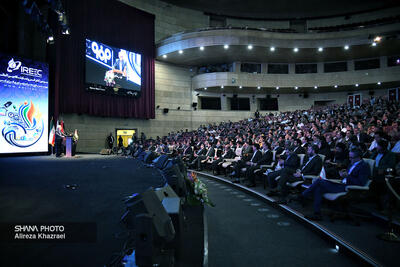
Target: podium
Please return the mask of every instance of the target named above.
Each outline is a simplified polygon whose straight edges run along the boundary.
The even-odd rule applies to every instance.
[[[71,136],[67,136],[66,139],[66,155],[64,156],[68,157],[72,157],[72,153],[73,137]]]

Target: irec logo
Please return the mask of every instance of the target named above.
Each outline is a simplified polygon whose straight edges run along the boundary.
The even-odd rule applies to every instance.
[[[21,66],[21,62],[19,61],[14,61],[13,57],[8,63],[7,72],[12,72],[17,70],[20,69],[21,74],[36,77],[42,77],[42,70],[33,68],[30,68],[26,66]]]

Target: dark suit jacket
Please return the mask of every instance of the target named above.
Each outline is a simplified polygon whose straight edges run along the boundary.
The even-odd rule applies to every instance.
[[[272,151],[271,150],[267,150],[269,151],[265,152],[257,163],[257,165],[268,165],[272,163],[273,155]]]
[[[284,162],[284,167],[291,168],[295,170],[299,167],[300,163],[300,159],[297,154],[293,153],[292,153],[287,156],[285,161]]]
[[[235,154],[231,149],[229,149],[225,156],[222,158],[227,159],[231,159],[235,158],[236,155]]]
[[[396,164],[396,157],[395,153],[388,151],[386,151],[383,156],[380,160],[378,164],[378,167],[374,166],[373,175],[374,178],[380,176],[380,177],[384,177],[384,175],[377,173],[379,172],[386,171],[386,169],[390,168],[394,169]],[[375,152],[372,156],[371,158],[375,160],[375,159],[378,154],[378,153]]]
[[[316,155],[309,163],[308,160],[308,156],[306,156],[303,162],[303,165],[301,169],[303,175],[319,175],[320,171],[321,173],[322,165],[322,160],[320,156],[318,155]]]
[[[184,155],[188,155],[192,154],[192,150],[191,146],[188,146],[183,152]]]
[[[306,154],[306,149],[304,147],[300,146],[299,146],[294,149],[294,153],[299,154]]]
[[[214,147],[211,147],[207,150],[207,154],[206,152],[205,156],[214,157],[215,153],[215,148]]]
[[[368,180],[370,176],[370,169],[369,164],[362,160],[352,171],[346,178],[346,185],[355,185],[364,186]],[[348,168],[348,172],[350,170],[351,166]]]
[[[361,143],[369,143],[371,141],[371,137],[365,133],[364,134],[363,132],[359,134],[359,137],[358,137],[356,136],[358,142]],[[359,138],[359,141],[358,139]]]
[[[203,155],[207,154],[206,153],[206,149],[205,148],[203,149],[199,149],[196,153],[198,156]]]
[[[250,157],[251,162],[253,163],[257,163],[262,157],[262,152],[259,150],[257,150],[253,153],[255,153],[253,158],[253,155],[251,159]]]

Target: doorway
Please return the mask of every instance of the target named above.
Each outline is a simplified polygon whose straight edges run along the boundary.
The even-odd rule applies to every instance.
[[[122,146],[124,147],[128,147],[132,142],[132,137],[137,134],[137,129],[116,129],[116,134],[117,146],[120,147],[120,136],[122,140]]]

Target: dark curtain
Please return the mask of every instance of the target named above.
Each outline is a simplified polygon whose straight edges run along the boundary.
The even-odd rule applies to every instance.
[[[54,68],[54,113],[57,118],[59,113],[70,113],[87,114],[100,116],[151,119],[155,117],[154,107],[155,103],[154,80],[154,55],[155,51],[154,40],[154,16],[114,0],[69,0],[63,2],[71,31],[71,35],[62,35],[59,30],[55,40],[54,56],[50,57],[56,61],[52,64]],[[98,41],[116,47],[139,53],[142,55],[143,68],[141,96],[136,99],[131,97],[102,95],[85,91],[85,38]]]

